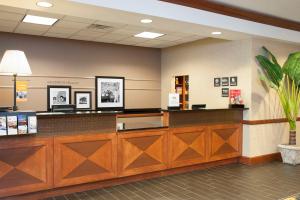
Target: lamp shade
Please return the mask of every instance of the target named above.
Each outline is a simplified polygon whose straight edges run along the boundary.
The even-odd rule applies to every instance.
[[[6,50],[0,64],[0,73],[9,74],[24,75],[28,75],[32,74],[30,67],[25,54],[23,51],[15,50]]]

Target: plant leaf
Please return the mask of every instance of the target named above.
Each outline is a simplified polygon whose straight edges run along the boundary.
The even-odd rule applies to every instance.
[[[288,57],[288,58],[284,64],[283,68],[282,68],[284,73],[288,75],[291,80],[295,81],[295,84],[298,85],[300,84],[300,52],[294,52],[296,53],[291,53]]]

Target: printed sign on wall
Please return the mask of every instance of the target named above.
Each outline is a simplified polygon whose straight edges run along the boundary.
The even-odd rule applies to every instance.
[[[17,81],[16,84],[16,98],[17,102],[25,102],[27,101],[28,89],[28,81]]]

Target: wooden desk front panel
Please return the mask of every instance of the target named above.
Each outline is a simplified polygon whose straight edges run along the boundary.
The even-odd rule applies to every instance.
[[[209,145],[210,149],[209,150],[209,161],[213,161],[227,159],[241,156],[242,150],[242,125],[240,124],[225,124],[223,125],[218,125],[210,126],[209,128],[210,132]]]
[[[169,141],[169,162],[171,168],[185,166],[202,163],[207,161],[208,135],[208,128],[204,126],[194,126],[196,127],[176,128],[170,130]]]
[[[0,143],[0,197],[20,194],[38,191],[48,189],[53,186],[53,138],[35,138],[33,135],[32,137],[24,138],[20,137],[16,138],[7,138],[3,139]]]
[[[168,130],[152,130],[150,131],[139,131],[122,133],[118,134],[118,176],[126,176],[145,173],[162,170],[167,168],[167,138]]]
[[[116,161],[117,155],[116,136],[115,132],[110,134],[96,134],[88,135],[68,136],[54,137],[54,170],[55,174],[54,179],[54,183],[55,187],[58,187],[96,181],[113,178],[116,177]]]

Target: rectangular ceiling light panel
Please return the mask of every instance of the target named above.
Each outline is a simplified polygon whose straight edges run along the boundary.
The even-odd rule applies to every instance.
[[[46,25],[51,26],[59,19],[46,17],[38,16],[30,15],[26,15],[24,19],[23,18],[23,22],[37,24],[42,25]]]
[[[144,32],[140,33],[133,36],[143,38],[152,39],[157,38],[164,35],[165,34],[150,32]]]

